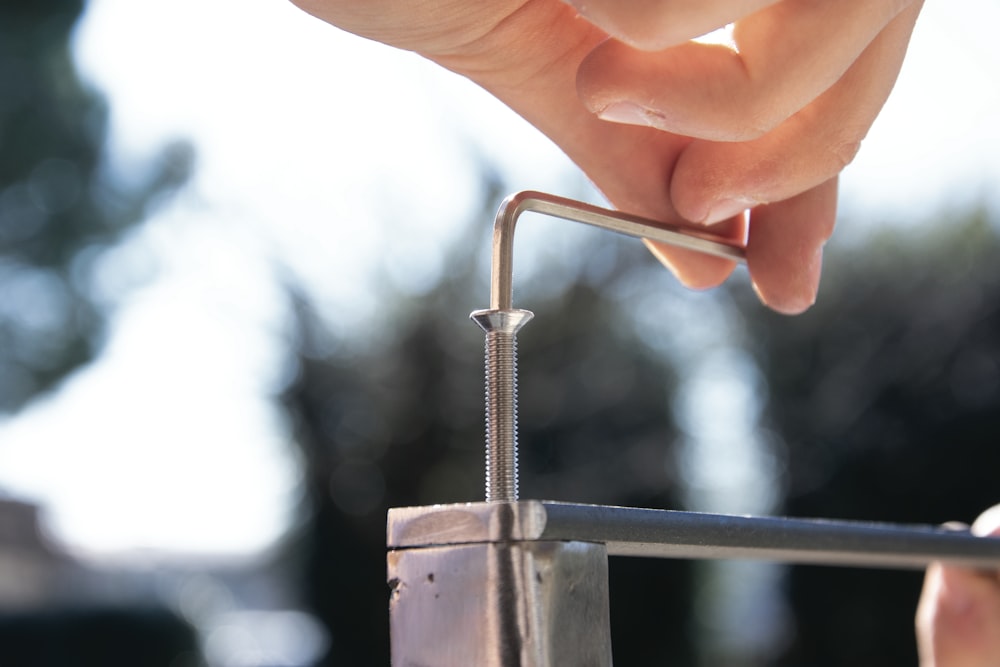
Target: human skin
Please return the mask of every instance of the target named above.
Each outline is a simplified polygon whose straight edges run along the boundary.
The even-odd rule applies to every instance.
[[[1000,570],[974,570],[944,565],[939,563],[928,568],[916,617],[917,640],[921,667],[993,667],[1000,664]],[[1000,504],[983,513],[971,527],[974,534],[1000,536]]]
[[[292,0],[304,10],[349,32],[417,53],[479,84],[550,137],[586,174],[616,208],[643,216],[677,224],[710,225],[712,233],[745,244],[751,282],[763,302],[782,313],[800,313],[814,302],[819,283],[823,245],[832,233],[836,214],[837,175],[853,157],[895,82],[921,2],[897,0],[845,0],[830,4],[815,0],[588,0],[578,9],[559,0]],[[654,254],[690,288],[708,288],[723,282],[735,266],[729,261],[647,242]],[[689,39],[731,22],[735,47],[690,43]]]

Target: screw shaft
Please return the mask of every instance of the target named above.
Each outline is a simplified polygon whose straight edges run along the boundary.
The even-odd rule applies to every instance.
[[[487,502],[517,501],[518,497],[517,403],[516,357],[517,345],[515,334],[503,331],[491,331],[486,333],[485,355],[486,409],[486,478],[485,493]]]
[[[508,502],[518,500],[517,402],[516,357],[517,351],[516,332],[534,316],[530,311],[517,309],[475,311],[470,317],[485,331],[486,455],[486,471],[485,492],[486,502]]]

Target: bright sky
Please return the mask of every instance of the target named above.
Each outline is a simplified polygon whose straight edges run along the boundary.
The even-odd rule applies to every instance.
[[[235,554],[266,548],[287,526],[296,500],[298,471],[287,427],[268,399],[280,384],[285,314],[273,267],[280,261],[310,288],[336,332],[356,331],[378,312],[378,304],[367,298],[371,268],[382,265],[401,281],[430,280],[443,269],[439,249],[478,202],[475,171],[466,140],[499,164],[515,188],[564,192],[577,176],[564,157],[539,134],[474,86],[415,57],[346,35],[305,15],[284,0],[178,0],[168,3],[92,0],[76,44],[82,70],[111,100],[115,164],[127,171],[172,136],[193,140],[200,158],[192,185],[104,264],[99,283],[112,297],[124,285],[135,285],[116,311],[110,342],[101,361],[73,377],[62,390],[0,426],[0,488],[45,503],[53,535],[77,549],[99,553],[138,549]],[[925,8],[897,89],[844,180],[844,205],[853,220],[918,219],[955,200],[1000,192],[1000,58],[992,32],[1000,13],[996,0],[967,0],[958,6],[931,2]]]

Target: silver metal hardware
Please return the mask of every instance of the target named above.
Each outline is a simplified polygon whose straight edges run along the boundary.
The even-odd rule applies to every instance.
[[[745,261],[744,248],[695,229],[671,225],[545,193],[526,191],[509,196],[503,201],[495,218],[492,252],[490,309],[475,311],[470,316],[486,333],[486,498],[487,502],[505,502],[518,500],[518,461],[516,421],[516,332],[534,316],[530,311],[514,309],[512,303],[513,243],[516,224],[522,213],[533,212],[582,223],[629,236],[643,238],[740,262]]]
[[[517,408],[516,363],[517,352],[516,332],[534,316],[531,311],[510,309],[475,311],[470,316],[486,333],[485,349],[486,369],[485,379],[486,389],[486,473],[485,496],[487,502],[502,502],[518,500]]]

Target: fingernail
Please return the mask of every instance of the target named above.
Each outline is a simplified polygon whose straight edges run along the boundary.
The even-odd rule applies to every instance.
[[[627,101],[613,102],[601,110],[597,112],[597,116],[603,120],[625,124],[644,126],[655,126],[654,122],[657,116],[656,112]]]
[[[758,205],[760,202],[736,198],[738,199],[721,199],[710,206],[704,219],[699,221],[703,224],[708,225],[713,225],[718,222],[728,219]]]

